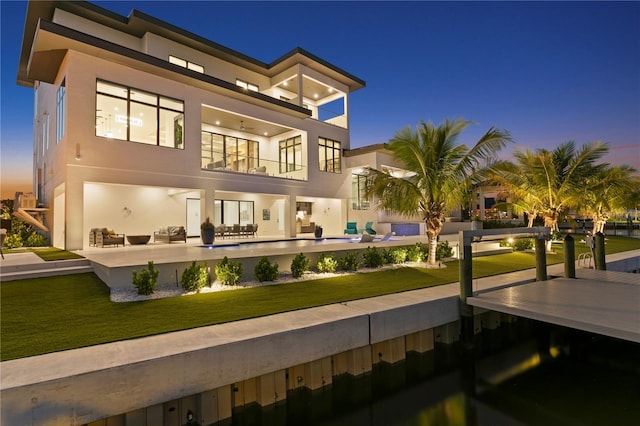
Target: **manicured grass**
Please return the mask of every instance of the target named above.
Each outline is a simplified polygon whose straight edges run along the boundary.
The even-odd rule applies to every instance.
[[[448,268],[436,269],[414,268],[410,267],[280,285],[128,303],[110,303],[108,287],[93,274],[85,274],[5,282],[1,284],[0,329],[2,340],[1,361],[52,352],[221,323],[262,316],[282,312],[434,286],[458,281],[458,261],[447,263]],[[473,259],[474,278],[535,267],[535,255],[531,253],[513,253]],[[606,244],[607,254],[640,248],[640,240],[613,236]],[[557,253],[547,256],[548,264],[563,262],[562,247],[554,247]],[[581,244],[576,244],[576,254],[581,253]]]
[[[17,253],[21,253],[32,252],[38,256],[45,261],[67,260],[78,259],[84,259],[84,257],[76,253],[71,252],[61,249],[53,247],[41,248],[35,248],[21,247],[17,248],[5,250],[5,254]]]
[[[66,260],[79,259],[83,259],[84,257],[78,254],[57,248],[53,247],[43,248],[28,249],[37,255],[41,258],[46,261]]]

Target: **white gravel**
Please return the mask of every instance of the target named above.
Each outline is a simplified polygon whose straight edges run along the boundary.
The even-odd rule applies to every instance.
[[[280,285],[310,280],[327,278],[344,275],[358,274],[390,269],[406,267],[428,267],[423,263],[416,263],[408,262],[401,265],[386,265],[380,268],[362,268],[355,272],[317,273],[311,272],[307,272],[300,278],[293,278],[290,273],[280,273],[277,281],[269,281],[265,282],[253,281],[244,281],[235,286],[224,285],[217,281],[213,282],[210,287],[206,286],[200,290],[200,294],[222,291],[238,290],[260,286],[271,285]],[[181,296],[195,294],[195,292],[187,292],[180,286],[173,284],[165,284],[157,286],[153,294],[146,296],[138,295],[135,287],[127,288],[117,288],[111,289],[110,300],[113,302],[130,302]]]

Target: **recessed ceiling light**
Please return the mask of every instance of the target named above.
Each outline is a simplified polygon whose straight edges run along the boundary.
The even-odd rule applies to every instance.
[[[318,98],[318,94],[314,94],[314,98],[317,99]]]
[[[216,120],[215,124],[218,125],[220,125],[220,121],[218,120]]]

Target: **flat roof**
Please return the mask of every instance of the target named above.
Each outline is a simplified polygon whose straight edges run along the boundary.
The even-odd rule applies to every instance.
[[[135,9],[126,17],[86,1],[32,1],[28,2],[17,79],[18,84],[30,87],[35,81],[28,76],[28,66],[35,35],[40,20],[51,21],[56,8],[63,10],[131,35],[141,37],[149,31],[168,39],[265,75],[273,76],[295,64],[303,64],[321,72],[348,86],[351,92],[366,86],[365,81],[318,57],[298,46],[270,63],[265,63],[161,20]]]

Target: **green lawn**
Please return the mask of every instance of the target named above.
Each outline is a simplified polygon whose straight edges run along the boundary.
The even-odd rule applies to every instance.
[[[2,340],[1,361],[104,343],[233,321],[328,304],[429,287],[458,281],[458,261],[447,263],[448,268],[436,269],[414,268],[410,267],[287,284],[137,302],[121,303],[110,302],[108,287],[93,274],[85,274],[5,282],[0,285],[0,329]],[[473,260],[474,278],[535,267],[535,255],[531,253],[513,253],[477,258]],[[605,250],[608,254],[640,248],[640,240],[621,237],[610,237]],[[555,254],[547,256],[548,264],[563,262],[562,246],[557,245]],[[576,255],[587,250],[576,244]]]

